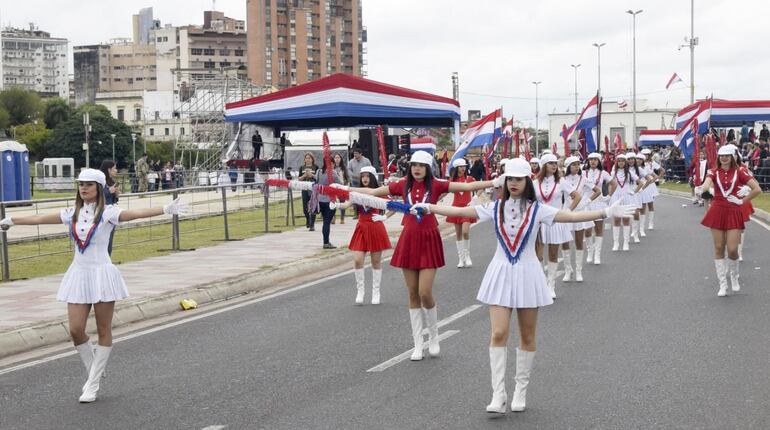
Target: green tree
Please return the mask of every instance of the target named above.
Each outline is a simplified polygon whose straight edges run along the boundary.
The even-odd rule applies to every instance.
[[[9,114],[5,108],[1,105],[0,106],[0,130],[4,130],[8,128],[10,120],[10,118]],[[1,132],[0,135],[2,134]]]
[[[41,160],[47,157],[51,136],[53,135],[53,131],[46,128],[43,124],[35,123],[28,123],[16,127],[16,140],[21,143],[27,145],[31,157],[37,160]]]
[[[42,110],[43,105],[37,93],[16,87],[0,92],[0,103],[9,114],[10,125],[14,126],[28,123],[39,117]]]
[[[55,129],[58,124],[68,119],[71,113],[71,110],[68,104],[64,99],[56,97],[51,99],[46,102],[43,116],[46,127],[50,129]]]
[[[116,161],[121,168],[132,161],[131,147],[132,149],[131,129],[122,122],[113,118],[107,108],[97,105],[87,104],[81,106],[74,111],[67,120],[59,124],[53,133],[47,155],[54,157],[70,157],[74,158],[76,166],[81,167],[85,166],[85,157],[86,153],[82,148],[85,138],[85,131],[83,123],[83,113],[89,112],[91,128],[92,128],[89,138],[91,167],[98,167],[103,159],[112,159],[112,141],[111,134],[115,134],[115,145]],[[137,148],[141,148],[140,144],[137,140]]]
[[[153,160],[157,160],[163,163],[173,160],[173,142],[148,142],[147,147],[148,159]],[[137,145],[137,157],[139,157],[143,149],[143,145],[141,151]]]

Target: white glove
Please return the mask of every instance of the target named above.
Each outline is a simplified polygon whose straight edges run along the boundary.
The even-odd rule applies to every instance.
[[[632,196],[637,193],[636,192],[635,189],[631,188],[627,189],[626,192],[627,194]]]
[[[740,197],[745,197],[749,195],[751,191],[751,188],[747,185],[743,185],[737,192],[737,196]]]
[[[586,208],[591,202],[592,201],[588,198],[582,198],[578,204],[575,208],[574,211],[580,211]]]
[[[492,180],[492,184],[494,188],[498,188],[502,187],[505,183],[506,177],[502,175],[496,177]]]
[[[387,216],[378,214],[372,216],[372,221],[377,222],[383,222],[387,220]]]
[[[411,214],[416,215],[418,214],[418,209],[422,209],[422,213],[423,215],[430,214],[430,207],[428,203],[416,203],[411,206],[410,211]]]
[[[697,186],[694,188],[694,192],[697,197],[700,197],[703,193],[703,187],[701,186]]]
[[[620,199],[613,204],[603,210],[605,218],[611,217],[618,218],[629,218],[633,216],[637,208],[633,205],[620,205]]]
[[[338,206],[338,203],[336,202],[330,202],[329,205],[330,210],[336,210]]]
[[[341,184],[335,183],[333,183],[328,186],[334,188],[335,188],[343,190],[348,190],[349,188],[350,187]]]
[[[7,230],[14,225],[13,221],[12,221],[11,217],[6,217],[0,221],[0,226],[3,230]]]
[[[180,201],[181,197],[177,198],[170,203],[163,206],[163,213],[169,215],[182,215],[186,214],[190,212],[189,207],[187,203]]]
[[[737,197],[732,195],[730,195],[725,199],[729,202],[739,206],[743,205],[743,199]]]

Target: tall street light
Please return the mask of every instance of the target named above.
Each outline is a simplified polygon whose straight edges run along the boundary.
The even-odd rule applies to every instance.
[[[593,43],[593,46],[597,48],[598,59],[597,62],[598,77],[597,86],[597,93],[599,96],[599,113],[601,113],[601,48],[607,44],[605,43]],[[597,142],[597,148],[602,139],[601,128],[601,118],[598,118],[597,125],[597,138],[599,142]]]
[[[573,64],[570,66],[574,69],[574,73],[575,93],[574,92],[575,99],[575,112],[576,118],[578,114],[577,109],[578,104],[577,103],[577,98],[578,94],[577,89],[577,69],[582,65],[580,64]]]
[[[535,86],[535,93],[536,91],[535,100],[536,105],[535,118],[535,148],[534,148],[536,155],[539,151],[538,141],[539,125],[539,120],[538,97],[538,87],[543,81],[531,81]],[[530,144],[527,142],[527,147]],[[518,145],[518,142],[515,143]]]
[[[136,149],[135,145],[136,141],[136,137],[137,137],[135,133],[131,133],[132,143],[133,162],[134,170],[136,167]]]
[[[116,134],[112,133],[114,134],[110,134],[110,136],[112,140],[112,161],[116,163],[116,165],[117,165],[115,157],[115,140]]]
[[[632,77],[632,108],[633,112],[632,129],[632,145],[635,146],[637,141],[636,120],[636,36],[636,16],[644,11],[640,9],[636,11],[629,10],[625,11],[632,16],[633,26],[633,61],[632,70],[633,68]]]

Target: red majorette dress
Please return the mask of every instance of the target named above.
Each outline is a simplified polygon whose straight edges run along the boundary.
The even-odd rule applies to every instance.
[[[749,201],[747,202],[741,206],[742,213],[744,217],[744,222],[748,222],[749,221],[751,216],[754,212],[754,208],[751,202]],[[753,177],[753,176],[746,166],[742,166],[739,168],[745,171],[745,172]]]
[[[471,203],[473,191],[465,191],[463,192],[458,192],[454,193],[452,206],[457,207],[466,207]],[[461,224],[466,222],[470,223],[474,223],[478,220],[475,218],[447,216],[446,221],[453,224]],[[452,181],[453,182],[470,183],[475,182],[475,178],[466,175],[463,179],[459,177]]]
[[[372,217],[380,212],[376,210],[359,205],[356,205],[358,216],[358,220],[349,245],[349,249],[353,251],[376,252],[391,248],[391,244],[385,227],[383,222],[373,221]]]
[[[443,245],[436,218],[434,214],[423,215],[420,223],[415,215],[405,214],[402,221],[403,228],[391,260],[391,265],[395,267],[414,270],[443,267],[445,263],[443,249]],[[410,205],[418,202],[436,204],[441,196],[447,192],[449,187],[449,181],[432,178],[430,191],[426,192],[425,182],[414,181],[409,196],[404,196],[406,177],[398,181],[389,184],[389,193],[393,196],[403,196],[405,202]]]
[[[713,202],[703,218],[700,224],[710,228],[721,230],[745,229],[744,215],[741,206],[732,203],[726,200],[726,196],[732,195],[737,197],[738,190],[753,178],[745,170],[740,168],[736,169],[732,168],[726,171],[720,168],[715,169],[709,169],[706,177],[711,178],[714,184],[714,195]]]

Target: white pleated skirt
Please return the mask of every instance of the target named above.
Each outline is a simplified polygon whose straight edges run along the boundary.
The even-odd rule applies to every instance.
[[[576,231],[582,231],[594,227],[594,223],[590,221],[585,222],[569,223],[568,226],[571,226],[571,231],[575,232]]]
[[[654,183],[645,188],[641,193],[641,202],[646,204],[653,202],[655,197],[660,193]]]
[[[102,302],[111,302],[121,300],[129,296],[126,285],[118,268],[111,263],[91,264],[90,265],[73,263],[66,272],[63,278],[57,294],[57,300],[68,303],[81,304],[90,304]]]
[[[601,200],[601,196],[593,201],[587,206],[586,210],[591,211],[600,210],[604,209],[608,206],[605,202]]]
[[[487,268],[476,299],[488,305],[495,305],[510,308],[536,308],[549,305],[553,303],[544,273],[541,264],[535,259],[527,261],[520,261],[512,266],[508,261],[498,257],[494,257]]]
[[[572,241],[572,229],[571,224],[555,222],[552,225],[542,224],[540,228],[540,236],[543,244],[563,244]]]
[[[630,195],[622,189],[618,189],[612,196],[610,200],[610,205],[614,204],[616,201],[620,200],[622,205],[633,205],[634,207],[641,208],[641,200],[638,198],[639,194]]]

